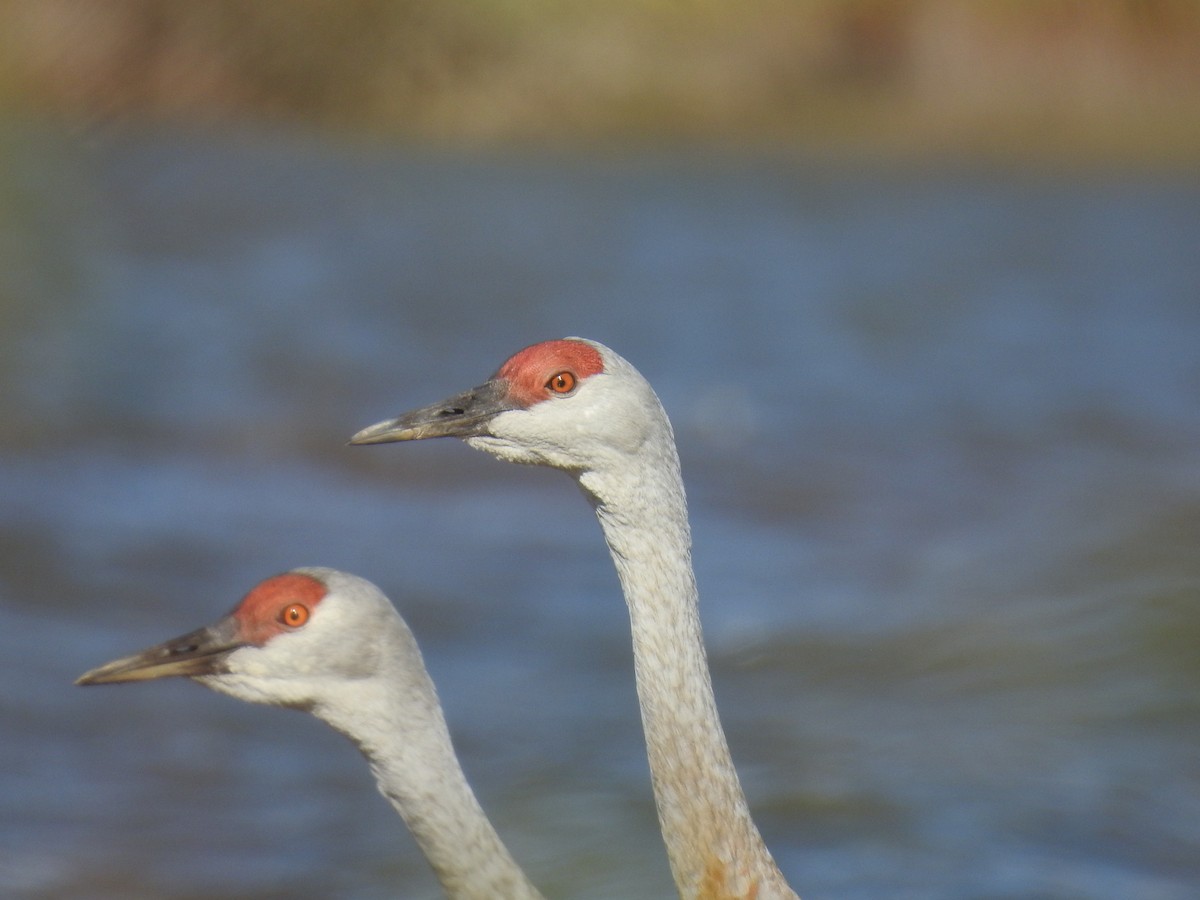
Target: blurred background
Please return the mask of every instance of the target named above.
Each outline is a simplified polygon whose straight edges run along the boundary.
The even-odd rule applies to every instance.
[[[502,465],[455,442],[349,449],[344,441],[361,426],[480,382],[520,346],[575,333],[609,343],[652,380],[675,423],[690,497],[704,623],[723,722],[756,817],[783,870],[805,898],[1194,898],[1200,885],[1200,5],[1189,0],[587,3],[540,0],[185,3],[0,1],[0,895],[24,898],[437,897],[436,882],[349,743],[301,714],[249,707],[179,681],[83,690],[71,683],[84,669],[212,621],[261,578],[296,565],[335,565],[375,580],[396,602],[422,644],[470,779],[512,851],[550,898],[657,898],[673,894],[651,800],[620,589],[591,511],[563,475]]]
[[[1077,163],[1116,157],[1193,163],[1200,143],[1200,8],[1190,0],[1016,0],[976,4],[959,0],[760,0],[739,4],[697,0],[597,4],[572,0],[348,0],[334,4],[315,0],[165,4],[149,0],[0,3],[1,97],[11,110],[68,117],[90,127],[152,121],[192,125],[264,123],[475,145],[564,143],[572,147],[660,138],[743,146],[847,148],[872,155],[939,151],[997,157],[1050,155]]]

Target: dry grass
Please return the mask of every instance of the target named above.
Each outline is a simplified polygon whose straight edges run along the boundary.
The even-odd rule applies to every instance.
[[[910,152],[1074,153],[1200,162],[1200,4],[1190,0],[754,0],[744,3],[691,0],[594,3],[575,0],[218,0],[190,3],[161,0],[0,1],[0,99],[9,110],[64,115],[90,123],[162,118],[206,122],[246,119],[294,122],[446,140],[486,142],[577,141],[661,137],[795,145],[850,144]]]

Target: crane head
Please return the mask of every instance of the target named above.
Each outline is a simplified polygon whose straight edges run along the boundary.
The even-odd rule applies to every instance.
[[[253,702],[308,708],[322,701],[336,685],[372,676],[380,667],[382,635],[395,633],[394,623],[399,621],[403,635],[411,644],[411,637],[388,599],[370,582],[332,569],[304,568],[268,578],[254,587],[228,615],[205,627],[90,670],[78,678],[76,684],[87,685],[141,681],[177,676],[191,677],[211,688]]]
[[[554,467],[581,474],[619,465],[648,445],[674,448],[670,425],[653,390],[633,366],[604,345],[577,337],[548,341],[526,347],[509,358],[487,382],[449,398],[365,428],[352,437],[350,444],[371,444],[451,436],[462,438],[469,444],[508,461]]]

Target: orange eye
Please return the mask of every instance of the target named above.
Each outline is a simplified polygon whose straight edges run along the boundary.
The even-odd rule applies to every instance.
[[[308,608],[301,604],[295,603],[286,607],[281,614],[280,619],[283,624],[293,628],[297,628],[305,624],[308,620],[310,614]]]
[[[566,394],[571,392],[576,386],[576,378],[574,374],[568,371],[562,371],[551,377],[545,386],[550,390],[559,394]]]

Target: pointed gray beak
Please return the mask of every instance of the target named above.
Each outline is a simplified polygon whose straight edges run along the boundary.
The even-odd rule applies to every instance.
[[[216,623],[126,657],[115,660],[86,672],[75,681],[76,685],[88,685],[149,680],[172,676],[193,676],[219,674],[226,671],[223,663],[230,653],[246,644],[237,639],[238,625],[231,615]]]
[[[472,437],[487,434],[487,424],[496,414],[516,408],[509,398],[509,383],[502,379],[494,379],[484,384],[442,401],[372,425],[356,433],[348,443],[360,445],[443,437]]]

